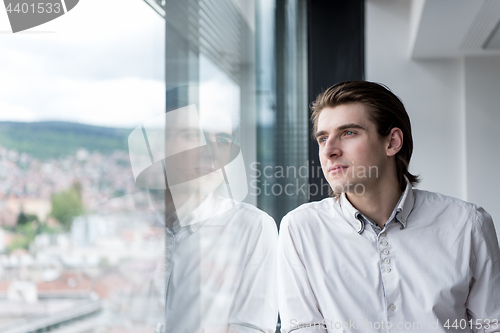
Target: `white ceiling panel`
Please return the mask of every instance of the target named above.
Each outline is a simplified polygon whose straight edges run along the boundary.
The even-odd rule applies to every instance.
[[[500,49],[494,46],[499,42],[500,36],[496,37],[494,33],[500,20],[500,0],[426,0],[417,22],[417,27],[411,51],[412,57],[417,59],[458,57],[472,55],[500,54]]]

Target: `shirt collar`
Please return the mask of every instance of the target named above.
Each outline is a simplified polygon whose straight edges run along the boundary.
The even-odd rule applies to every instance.
[[[411,184],[405,175],[406,187],[397,204],[392,213],[389,221],[396,217],[401,224],[404,229],[407,224],[407,220],[410,213],[413,208],[414,202],[413,190]],[[339,202],[341,209],[342,213],[347,221],[357,232],[361,234],[364,230],[364,223],[358,219],[358,214],[361,214],[349,201],[343,192],[340,197]]]
[[[358,233],[362,233],[364,229],[364,224],[359,220],[358,220],[356,216],[359,212],[349,201],[346,196],[345,193],[342,193],[339,200],[341,209],[344,216],[344,217],[347,221]]]
[[[399,203],[397,207],[399,212],[400,213],[396,216],[403,226],[403,228],[406,228],[408,218],[413,208],[414,204],[414,198],[413,189],[410,182],[406,176],[404,176],[407,184]]]

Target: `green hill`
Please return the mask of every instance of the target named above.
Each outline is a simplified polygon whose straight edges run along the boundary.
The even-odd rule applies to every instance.
[[[127,139],[132,129],[102,127],[68,122],[48,121],[46,122],[34,122],[30,123],[20,122],[0,122],[0,145],[6,148],[28,153],[34,157],[40,159],[56,158],[68,155],[74,155],[79,148],[84,148],[91,152],[96,151],[105,154],[117,150],[128,151]]]

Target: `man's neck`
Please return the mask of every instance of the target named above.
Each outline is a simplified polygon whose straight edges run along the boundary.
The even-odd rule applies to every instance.
[[[209,193],[203,193],[191,191],[191,193],[185,192],[177,192],[176,195],[175,205],[172,197],[170,196],[168,201],[166,201],[166,206],[170,207],[171,211],[175,211],[176,215],[180,221],[183,219],[199,207],[204,200],[208,197]]]
[[[381,180],[374,186],[372,188],[366,189],[365,193],[361,195],[357,195],[354,193],[346,193],[347,198],[355,208],[382,228],[390,217],[402,194],[402,193],[399,183],[395,177],[386,181]]]

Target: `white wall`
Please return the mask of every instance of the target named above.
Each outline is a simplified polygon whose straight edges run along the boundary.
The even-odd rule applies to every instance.
[[[411,2],[395,0],[367,0],[366,5],[366,70],[365,79],[386,84],[393,92],[401,98],[411,118],[414,143],[414,153],[410,165],[410,172],[418,174],[423,178],[419,188],[438,192],[466,200],[465,168],[463,158],[465,147],[463,140],[464,107],[462,102],[463,80],[462,61],[456,59],[415,61],[410,59],[410,16]]]
[[[500,179],[497,174],[500,169],[500,129],[500,57],[460,58],[447,58],[427,60],[416,60],[410,58],[410,42],[413,32],[411,18],[412,2],[395,0],[367,0],[365,29],[366,39],[366,80],[384,83],[404,102],[412,123],[414,146],[414,153],[410,166],[410,171],[421,175],[422,181],[418,188],[438,192],[472,202],[482,206],[493,216],[498,234],[500,234],[500,207],[496,193],[496,189],[500,188]]]
[[[484,207],[493,217],[496,224],[497,234],[500,234],[500,210],[498,189],[500,189],[500,70],[500,57],[494,57],[465,58],[466,116],[467,160],[467,178],[468,200]]]

